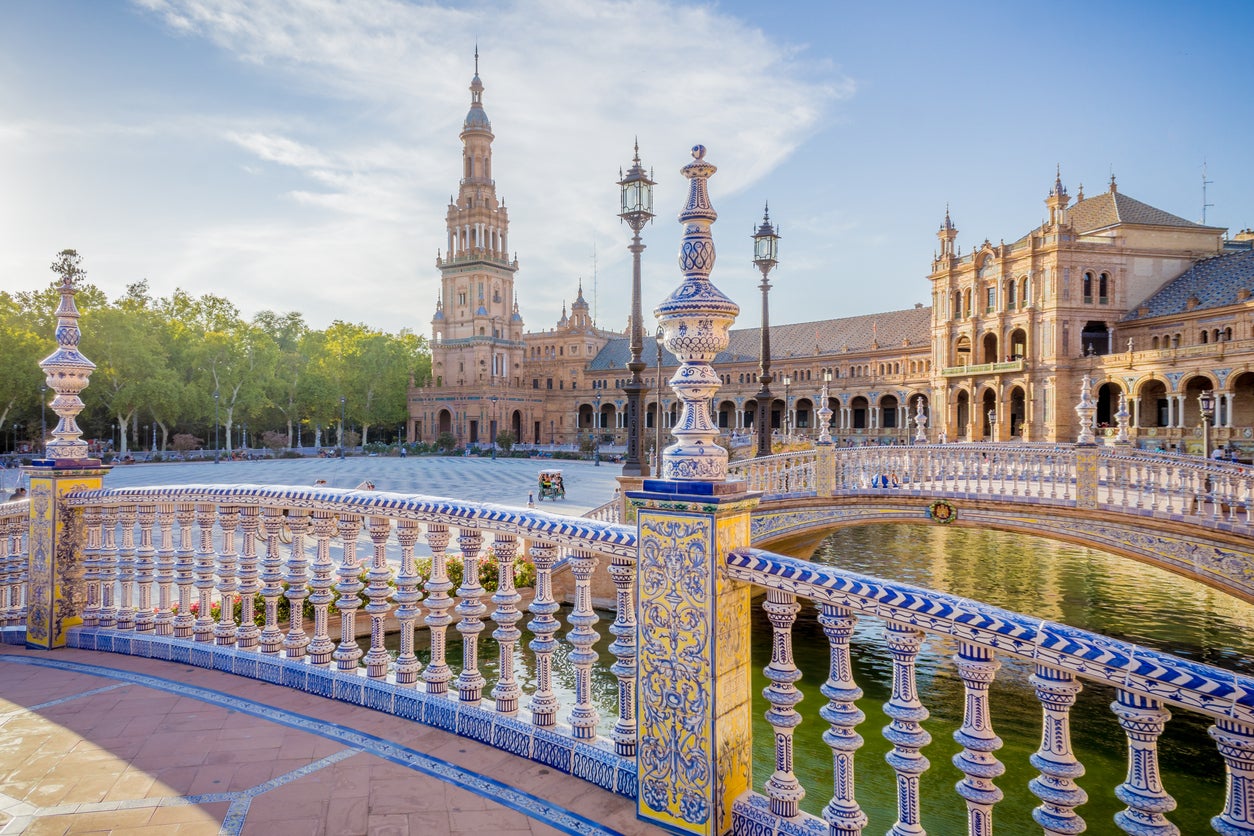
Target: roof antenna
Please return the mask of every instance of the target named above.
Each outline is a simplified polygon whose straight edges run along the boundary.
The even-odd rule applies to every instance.
[[[1215,205],[1207,202],[1207,186],[1214,183],[1207,179],[1207,166],[1205,158],[1202,167],[1202,207],[1201,222],[1204,226],[1206,223],[1207,208]]]

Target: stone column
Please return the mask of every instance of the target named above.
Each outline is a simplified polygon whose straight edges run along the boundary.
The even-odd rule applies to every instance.
[[[683,173],[691,182],[687,203],[679,218],[685,229],[680,256],[683,284],[654,310],[664,329],[667,347],[681,362],[671,384],[683,406],[673,434],[677,441],[665,450],[660,479],[644,479],[643,489],[629,496],[639,503],[637,522],[640,547],[635,587],[640,625],[637,651],[638,817],[682,833],[721,835],[731,829],[733,801],[751,786],[751,680],[749,666],[750,587],[725,575],[727,552],[748,546],[750,514],[759,496],[747,493],[744,482],[727,482],[727,452],[717,446],[709,408],[720,381],[710,362],[728,343],[728,330],[740,309],[708,281],[715,255],[709,227],[717,216],[708,199],[705,183],[716,167],[704,161],[705,149],[698,145]]]
[[[67,629],[83,624],[82,614],[86,604],[84,573],[85,528],[82,511],[67,508],[62,497],[74,491],[101,489],[106,471],[99,460],[88,458],[88,448],[75,421],[84,404],[79,397],[95,367],[77,348],[80,339],[79,314],[74,301],[74,279],[82,274],[76,253],[66,250],[52,269],[62,275],[60,306],[57,311],[56,339],[59,347],[40,363],[49,388],[56,394],[50,405],[60,419],[44,457],[25,470],[29,474],[28,599],[26,626],[26,646],[46,650],[65,646]]]

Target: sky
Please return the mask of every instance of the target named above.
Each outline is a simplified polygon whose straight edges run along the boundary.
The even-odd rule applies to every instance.
[[[760,324],[761,299],[750,239],[767,202],[782,235],[770,300],[772,323],[802,322],[929,305],[928,273],[947,206],[964,252],[985,241],[1013,241],[1041,223],[1056,169],[1071,194],[1101,192],[1115,175],[1120,192],[1194,221],[1230,229],[1254,228],[1253,88],[1254,4],[1246,2],[846,2],[523,0],[451,4],[414,0],[8,0],[0,5],[0,290],[47,287],[57,251],[77,248],[91,281],[113,298],[142,278],[157,297],[181,290],[226,296],[249,318],[261,310],[299,311],[315,329],[339,320],[428,335],[440,282],[434,259],[447,242],[443,216],[460,174],[461,130],[478,45],[485,109],[493,124],[496,189],[509,208],[521,311],[529,331],[551,329],[580,284],[602,327],[624,329],[630,304],[630,230],[618,220],[619,172],[630,165],[634,141],[655,179],[655,221],[643,231],[643,303],[646,314],[678,284],[679,212],[687,193],[680,171],[698,142],[719,170],[710,181],[717,260],[711,280],[741,305],[740,328]]]

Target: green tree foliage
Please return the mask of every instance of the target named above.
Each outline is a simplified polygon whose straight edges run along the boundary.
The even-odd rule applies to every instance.
[[[342,396],[348,426],[368,437],[372,427],[401,425],[407,416],[407,388],[411,379],[425,379],[431,373],[427,341],[407,330],[393,335],[365,325],[336,322],[323,331],[310,328],[299,313],[263,311],[248,322],[229,299],[210,293],[197,296],[178,289],[167,298],[153,298],[146,280],[131,283],[120,297],[111,301],[87,281],[80,254],[69,248],[58,253],[50,268],[57,278],[43,290],[0,295],[0,430],[20,422],[23,440],[38,437],[43,374],[37,363],[56,349],[54,333],[62,279],[70,276],[78,290],[75,301],[82,317],[82,353],[98,366],[82,396],[86,406],[78,421],[87,438],[115,439],[120,453],[144,443],[146,425],[157,424],[162,451],[178,436],[213,439],[216,421],[224,448],[229,451],[235,425],[248,423],[250,437],[262,438],[265,432],[281,432],[288,446],[296,446],[298,433],[313,444],[312,431],[321,428],[327,445],[339,423]],[[56,415],[47,411],[48,428],[55,426]]]

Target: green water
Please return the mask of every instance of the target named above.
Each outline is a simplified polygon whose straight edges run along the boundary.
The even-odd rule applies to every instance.
[[[1013,611],[1054,620],[1231,669],[1254,673],[1254,608],[1191,581],[1121,558],[1066,544],[997,532],[917,526],[871,526],[846,529],[829,537],[811,560],[981,600]],[[965,806],[952,787],[963,777],[950,760],[960,749],[951,736],[961,723],[963,689],[950,660],[957,643],[935,638],[927,640],[918,661],[919,698],[932,714],[924,724],[933,742],[922,750],[932,766],[922,777],[923,825],[932,834],[966,833]],[[896,818],[895,777],[883,758],[890,747],[880,732],[890,719],[881,711],[891,692],[892,669],[881,620],[861,619],[852,642],[854,675],[865,694],[858,706],[868,717],[858,729],[866,743],[856,754],[857,799],[870,818],[866,833],[887,832]],[[1006,795],[993,814],[999,832],[1039,832],[1029,813],[1039,802],[1026,785],[1037,774],[1027,760],[1039,745],[1041,711],[1028,680],[1030,666],[1004,658],[990,695],[994,728],[1005,744],[997,754],[1007,772],[996,782]],[[1224,793],[1223,765],[1200,717],[1176,710],[1159,744],[1164,785],[1181,807],[1169,816],[1185,834],[1209,833],[1209,818],[1222,810]],[[1109,707],[1114,690],[1087,684],[1072,714],[1073,745],[1087,772],[1078,782],[1090,798],[1078,811],[1088,823],[1088,834],[1120,833],[1111,818],[1122,806],[1112,793],[1126,773],[1125,737]],[[826,725],[816,712],[827,700],[818,692],[829,665],[828,643],[809,605],[803,611],[794,632],[794,653],[804,677],[798,685],[806,697],[798,708],[805,719],[795,731],[796,771],[808,793],[802,808],[817,815],[832,795],[831,753],[820,737]],[[767,682],[760,672],[770,661],[769,625],[759,611],[754,621],[755,717],[755,787],[760,789],[773,767],[772,732],[762,717],[768,706],[760,695]]]

